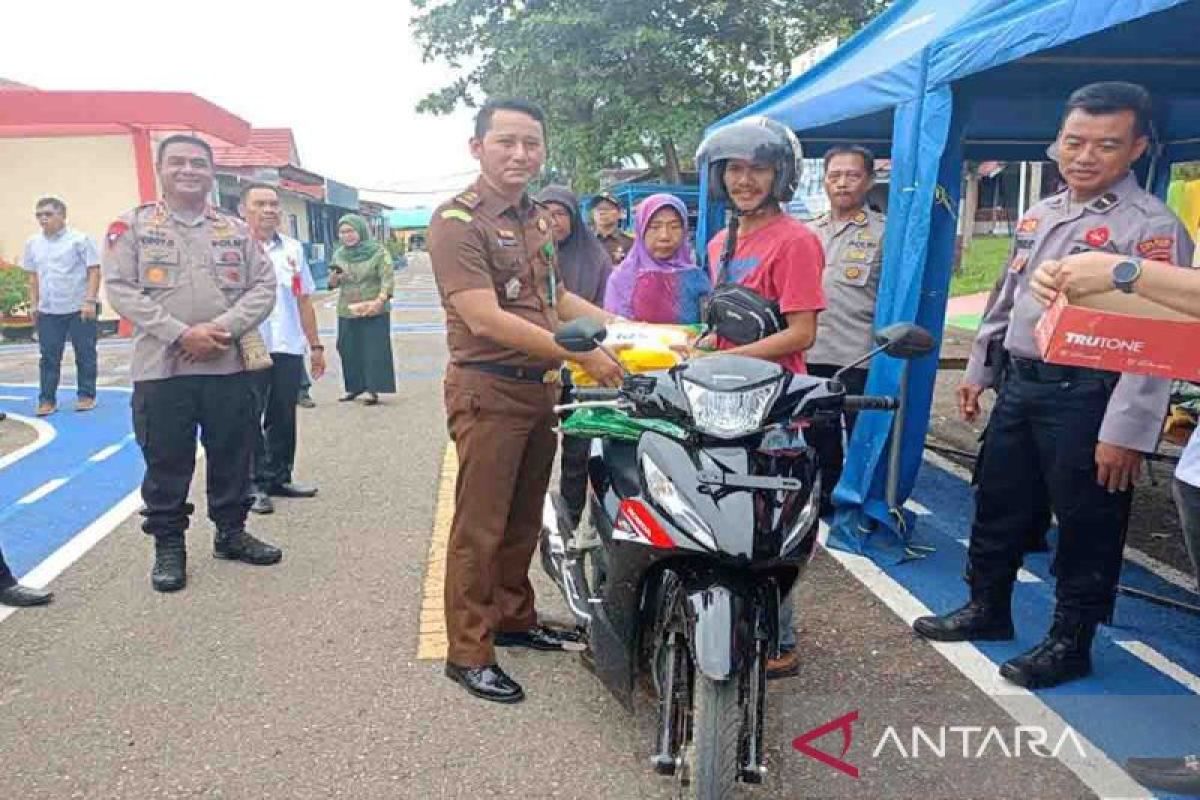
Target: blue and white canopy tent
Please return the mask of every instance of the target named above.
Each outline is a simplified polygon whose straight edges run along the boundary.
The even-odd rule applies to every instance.
[[[714,125],[712,129],[749,115],[764,115],[789,125],[804,144],[806,156],[815,156],[836,143],[861,143],[891,157],[892,169],[884,262],[877,308],[877,327],[900,321],[914,321],[939,335],[943,327],[956,230],[963,159],[1042,160],[1055,136],[1067,96],[1077,87],[1100,80],[1126,80],[1145,85],[1155,98],[1157,145],[1139,166],[1140,176],[1164,197],[1172,161],[1200,160],[1200,0],[896,0],[883,14],[809,72]],[[868,413],[856,425],[844,476],[834,495],[839,505],[831,542],[892,564],[904,558],[912,541],[913,517],[886,502],[887,456],[891,422],[886,414]],[[910,495],[921,463],[937,367],[933,356],[912,363],[906,373],[901,363],[882,356],[872,364],[868,393],[898,394],[904,380],[907,398],[896,488],[899,505]]]

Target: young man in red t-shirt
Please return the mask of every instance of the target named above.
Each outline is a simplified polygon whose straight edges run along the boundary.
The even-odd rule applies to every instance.
[[[725,163],[724,178],[727,193],[740,215],[736,246],[732,257],[722,273],[721,257],[730,229],[720,231],[709,244],[708,251],[714,286],[723,283],[738,283],[777,303],[787,322],[784,330],[755,342],[740,346],[718,340],[718,347],[728,352],[775,361],[795,373],[806,373],[804,353],[815,341],[818,314],[825,306],[822,279],[824,256],[819,238],[802,223],[784,213],[778,200],[770,197],[776,169],[770,165],[732,158]]]
[[[760,118],[740,121],[714,134],[701,147],[696,161],[708,164],[710,181],[717,181],[734,210],[734,223],[714,237],[707,252],[714,285],[736,282],[777,303],[788,324],[782,331],[740,347],[717,338],[717,347],[723,351],[774,361],[795,373],[806,373],[804,353],[815,341],[818,313],[826,306],[821,282],[825,259],[819,238],[802,223],[785,214],[781,205],[794,195],[799,175],[801,149],[790,131],[778,123]],[[768,660],[767,677],[776,678],[797,674],[799,668],[792,597],[782,598],[779,617],[780,632],[779,655]],[[732,230],[735,245],[724,264],[725,249]]]

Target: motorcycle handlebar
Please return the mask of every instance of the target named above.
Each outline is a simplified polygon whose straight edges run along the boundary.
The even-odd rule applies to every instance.
[[[620,394],[620,390],[612,388],[600,387],[578,387],[573,390],[572,395],[575,402],[605,402],[619,399]]]
[[[898,401],[895,397],[881,396],[846,396],[843,402],[844,409],[850,411],[879,410],[895,410],[898,406]]]

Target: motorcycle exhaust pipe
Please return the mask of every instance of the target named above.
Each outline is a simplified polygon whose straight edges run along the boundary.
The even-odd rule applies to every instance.
[[[569,547],[563,532],[569,530],[565,513],[559,510],[551,497],[547,496],[544,506],[542,527],[540,539],[540,548],[543,569],[559,588],[579,627],[586,627],[591,619],[586,592],[587,585],[581,559],[575,554],[573,545]]]

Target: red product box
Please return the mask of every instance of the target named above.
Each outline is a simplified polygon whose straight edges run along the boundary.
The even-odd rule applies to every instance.
[[[1046,362],[1120,372],[1196,381],[1200,381],[1200,322],[1163,306],[1135,295],[1113,291],[1087,296],[1073,302],[1061,294],[1044,314],[1036,329],[1036,338],[1042,357]]]

